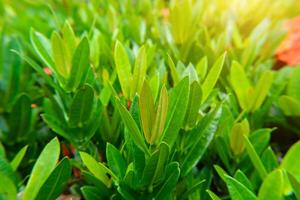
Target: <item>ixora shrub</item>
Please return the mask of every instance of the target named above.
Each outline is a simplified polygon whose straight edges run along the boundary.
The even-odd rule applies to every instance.
[[[206,200],[232,199],[237,200],[273,200],[300,199],[300,144],[298,140],[300,132],[300,66],[284,66],[279,70],[274,70],[277,64],[274,56],[277,48],[285,36],[284,22],[300,13],[300,4],[297,0],[283,1],[259,0],[245,1],[235,0],[225,3],[220,0],[123,0],[78,1],[74,0],[36,1],[0,0],[0,199],[6,200],[63,199],[146,199],[167,200],[171,199]]]

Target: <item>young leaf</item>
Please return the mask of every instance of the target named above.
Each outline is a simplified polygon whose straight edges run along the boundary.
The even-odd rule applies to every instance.
[[[246,119],[239,123],[235,123],[231,131],[230,140],[230,146],[232,150],[235,155],[239,155],[243,153],[245,146],[245,144],[243,138],[244,135],[248,137],[250,130],[248,121]]]
[[[199,116],[199,109],[200,109],[202,93],[200,84],[196,81],[195,81],[190,85],[190,89],[189,100],[185,117],[185,126],[189,128],[192,128],[196,123]]]
[[[189,81],[188,77],[186,77],[180,81],[177,85],[171,92],[169,98],[170,101],[168,111],[165,129],[163,134],[164,136],[163,141],[165,141],[170,147],[170,149],[173,145],[177,137],[179,131],[182,125],[185,115],[188,102],[189,90]]]
[[[41,188],[36,198],[36,200],[48,200],[57,199],[63,190],[66,185],[68,180],[71,175],[71,166],[68,158],[65,157],[56,167],[44,184]]]
[[[144,46],[142,46],[139,50],[135,63],[134,67],[132,84],[133,84],[131,88],[134,90],[131,90],[131,100],[136,94],[140,94],[140,92],[142,88],[143,82],[145,78],[147,69],[147,60],[146,47]]]
[[[217,82],[218,79],[222,70],[224,63],[226,55],[226,53],[225,53],[220,57],[218,58],[209,72],[204,82],[203,81],[202,90],[203,93],[202,98],[202,104],[207,99],[214,87]]]
[[[155,113],[154,102],[151,89],[147,82],[145,80],[144,82],[141,93],[140,94],[139,103],[139,107],[141,116],[141,120],[145,138],[147,142],[151,144],[151,136],[152,128],[155,117]]]
[[[277,200],[283,200],[284,178],[284,177],[283,173],[281,169],[277,169],[269,174],[264,180],[261,187],[260,187],[258,195],[258,200],[264,200],[268,199]]]
[[[198,63],[196,66],[196,70],[198,74],[199,78],[201,82],[203,81],[207,73],[208,64],[208,60],[206,56],[204,56]]]
[[[107,143],[106,149],[106,153],[107,161],[109,167],[116,176],[118,176],[121,181],[124,177],[126,172],[126,163],[124,159],[118,149],[117,149],[111,144]]]
[[[300,141],[292,145],[284,157],[282,161],[281,166],[282,167],[285,169],[296,178],[297,181],[300,182],[300,162],[298,159],[294,160],[300,155]]]
[[[261,160],[247,136],[244,135],[244,139],[247,152],[252,162],[252,163],[258,172],[262,180],[267,176],[267,172]]]
[[[212,200],[221,200],[221,198],[219,198],[216,194],[209,190],[206,190],[207,194],[208,193]]]
[[[253,187],[252,184],[248,178],[241,170],[237,170],[235,174],[234,173],[234,178],[241,183],[251,191],[253,191]]]
[[[101,181],[108,187],[110,187],[111,183],[109,178],[108,177],[106,173],[108,172],[106,167],[100,163],[97,162],[93,157],[88,154],[84,152],[80,152],[80,156],[83,162],[93,175]]]
[[[89,56],[90,52],[88,39],[85,36],[78,45],[72,58],[72,67],[70,72],[70,76],[67,83],[66,88],[73,91],[82,83],[84,83],[88,73],[89,68],[90,70],[89,60]]]
[[[284,95],[279,98],[279,106],[282,110],[286,116],[300,116],[300,101],[299,101],[292,97],[290,96]]]
[[[35,198],[42,186],[46,181],[49,176],[54,169],[57,163],[59,156],[60,151],[60,147],[59,142],[57,138],[54,138],[47,144],[36,161],[31,173],[31,174],[26,187],[23,194],[22,199],[26,200],[30,200]]]
[[[267,71],[263,73],[255,87],[254,92],[252,99],[252,105],[250,109],[253,112],[257,110],[262,104],[266,97],[267,96],[272,84],[273,80],[273,74],[271,71]]]
[[[52,71],[56,71],[56,68],[53,60],[52,59],[50,54],[51,50],[51,46],[49,40],[44,36],[40,33],[34,31],[34,29],[31,29],[30,32],[30,39],[35,51],[42,60],[47,67],[51,68]]]
[[[128,56],[124,47],[119,41],[117,41],[115,47],[114,53],[114,57],[116,68],[117,73],[124,96],[127,98],[129,97],[130,88],[131,70],[131,66],[129,61]]]
[[[130,133],[131,137],[137,146],[142,149],[145,153],[149,154],[149,151],[147,145],[146,145],[143,137],[136,123],[126,108],[121,104],[120,100],[116,99],[116,106],[119,111],[120,114],[125,125],[128,129]]]
[[[27,150],[28,146],[29,145],[27,145],[23,147],[17,154],[13,159],[10,164],[11,164],[11,165],[14,171],[15,170],[16,170],[21,162]]]
[[[235,179],[229,176],[226,176],[226,182],[230,195],[230,196],[232,200],[256,200],[256,196],[246,187],[241,183]]]
[[[159,101],[158,99],[156,113],[154,123],[152,126],[151,136],[150,140],[150,144],[154,144],[155,142],[161,138],[165,125],[168,109],[168,94],[167,89],[163,86],[160,92]]]
[[[233,61],[231,66],[230,77],[231,84],[235,93],[237,96],[240,106],[243,110],[246,110],[247,109],[249,105],[249,101],[248,92],[251,85],[247,77],[246,73],[244,69],[238,62],[234,61]]]
[[[297,199],[300,199],[300,182],[298,182],[294,176],[287,172],[287,175],[290,183],[293,189],[295,195]]]
[[[70,72],[71,64],[71,55],[67,48],[66,44],[57,32],[53,32],[52,36],[51,37],[52,53],[55,65],[58,73],[65,78],[68,78]]]
[[[1,199],[10,200],[17,200],[17,191],[16,186],[15,186],[13,181],[7,176],[0,171],[0,178],[1,176],[0,183],[0,197]]]
[[[69,118],[69,125],[72,127],[76,127],[76,126],[80,127],[84,124],[83,123],[89,120],[92,112],[94,99],[94,91],[93,89],[90,85],[86,84],[84,85],[78,89],[75,95],[70,107]]]

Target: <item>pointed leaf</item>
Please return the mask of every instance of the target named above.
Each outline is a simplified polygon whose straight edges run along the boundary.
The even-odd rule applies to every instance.
[[[30,200],[35,198],[42,186],[46,181],[49,176],[54,169],[57,163],[59,157],[60,151],[60,147],[59,142],[57,138],[54,138],[47,144],[36,161],[31,173],[31,174],[26,187],[23,194],[22,199],[26,200]]]

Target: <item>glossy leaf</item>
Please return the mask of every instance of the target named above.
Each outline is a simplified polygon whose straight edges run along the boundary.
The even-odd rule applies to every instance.
[[[149,154],[149,152],[148,148],[145,143],[144,139],[137,125],[132,117],[126,108],[122,105],[120,101],[116,99],[116,104],[117,108],[119,111],[123,121],[125,125],[130,133],[131,137],[136,144],[140,148],[146,153]]]
[[[35,198],[42,186],[50,175],[54,169],[57,163],[59,156],[60,152],[60,148],[58,139],[54,138],[47,144],[36,161],[25,189],[23,194],[22,199],[26,200],[30,200]]]
[[[300,142],[296,142],[298,143],[293,144],[288,151],[284,157],[282,161],[281,166],[282,167],[285,169],[296,178],[297,181],[300,182],[300,162],[298,159],[294,160],[300,155]]]
[[[226,53],[225,53],[220,57],[219,57],[212,67],[208,73],[208,74],[206,78],[203,83],[202,88],[203,95],[202,96],[202,104],[206,100],[212,91],[217,82],[218,79],[222,70],[224,63],[226,55]]]
[[[60,36],[57,32],[54,32],[51,37],[52,54],[56,68],[59,74],[65,78],[66,78],[69,76],[71,65],[71,55],[67,48],[67,45]]]
[[[68,158],[64,158],[56,167],[52,173],[50,175],[44,184],[41,188],[36,198],[36,200],[50,200],[58,198],[64,189],[67,183],[67,182],[71,175],[71,166]]]
[[[269,91],[273,81],[273,74],[271,71],[267,71],[263,73],[257,83],[254,89],[254,93],[253,93],[251,110],[252,112],[256,110],[261,106],[265,99],[268,94]]]
[[[260,177],[263,181],[264,179],[267,175],[267,172],[260,158],[255,150],[253,146],[249,140],[248,137],[244,136],[244,139],[247,152],[252,162],[252,163],[258,172],[260,176]]]
[[[155,119],[155,113],[154,100],[153,98],[151,89],[148,83],[145,81],[143,85],[139,100],[139,107],[141,116],[141,120],[144,134],[145,138],[148,143],[151,143],[152,129],[153,124]]]
[[[50,67],[52,71],[55,71],[56,69],[54,61],[53,61],[50,53],[51,51],[51,45],[48,39],[40,33],[35,31],[36,30],[32,29],[30,31],[30,39],[33,46],[36,52],[39,56],[46,66]]]
[[[152,124],[152,129],[150,141],[150,144],[153,144],[159,140],[162,136],[165,126],[167,117],[169,102],[168,98],[168,94],[167,90],[165,86],[163,86],[160,92],[159,100],[158,100],[156,108],[156,114],[154,120],[154,124]]]
[[[73,91],[81,84],[84,83],[88,73],[88,71],[90,68],[89,60],[89,56],[90,52],[88,38],[84,37],[79,44],[76,49],[72,58],[72,65],[70,73],[70,76],[67,83],[66,88]]]
[[[187,107],[188,102],[189,90],[189,81],[188,77],[183,78],[178,84],[169,94],[170,94],[169,99],[169,104],[168,111],[165,128],[163,135],[164,135],[163,141],[164,141],[171,147],[172,147],[177,137],[179,129],[181,128],[185,115]]]
[[[17,154],[13,159],[10,164],[11,164],[11,165],[14,171],[15,170],[16,170],[21,162],[23,158],[24,157],[28,147],[28,145],[27,145],[23,147]]]
[[[207,149],[213,138],[217,129],[220,116],[221,116],[222,110],[221,106],[220,106],[216,108],[211,112],[203,119],[198,124],[192,131],[190,134],[193,136],[193,140],[194,140],[193,144],[189,150],[182,163],[182,173],[184,176],[187,175],[198,162],[201,158]]]
[[[106,155],[109,168],[110,168],[115,175],[119,177],[119,179],[123,179],[124,175],[125,177],[126,169],[126,163],[119,150],[115,148],[112,144],[107,143],[106,150]]]
[[[114,53],[114,57],[116,68],[116,69],[120,83],[124,96],[128,98],[129,96],[130,91],[131,73],[131,66],[129,61],[128,56],[124,47],[119,41],[117,41],[115,47]]]
[[[108,187],[110,187],[111,183],[109,178],[106,173],[108,172],[107,168],[102,164],[97,162],[93,157],[88,154],[84,152],[80,152],[80,156],[83,162],[89,170],[95,177],[101,181]]]
[[[156,192],[155,199],[163,199],[166,197],[171,193],[175,186],[180,174],[179,164],[177,162],[173,162],[169,164],[166,169],[166,179],[163,184],[158,188],[160,189]]]
[[[195,81],[191,84],[190,89],[189,100],[185,117],[185,125],[190,128],[194,126],[196,123],[199,116],[199,109],[200,109],[202,93],[200,84],[196,81]]]
[[[246,187],[241,183],[235,179],[229,176],[226,176],[226,182],[230,195],[230,196],[232,200],[255,200],[257,199],[255,195]]]
[[[281,200],[285,199],[283,197],[284,179],[282,170],[278,169],[269,174],[264,180],[261,187],[260,187],[258,195],[258,200],[264,200],[268,199],[277,200]]]

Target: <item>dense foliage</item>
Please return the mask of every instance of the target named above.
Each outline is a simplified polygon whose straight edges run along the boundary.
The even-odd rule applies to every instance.
[[[282,66],[280,70],[274,70],[278,64],[274,58],[277,48],[285,36],[284,22],[300,13],[300,2],[296,0],[174,0],[168,1],[158,0],[0,0],[0,199],[42,199],[54,199],[65,196],[90,200],[97,199],[160,199],[218,200],[222,199],[245,200],[271,200],[300,199],[300,142],[297,142],[300,132],[300,67]]]

